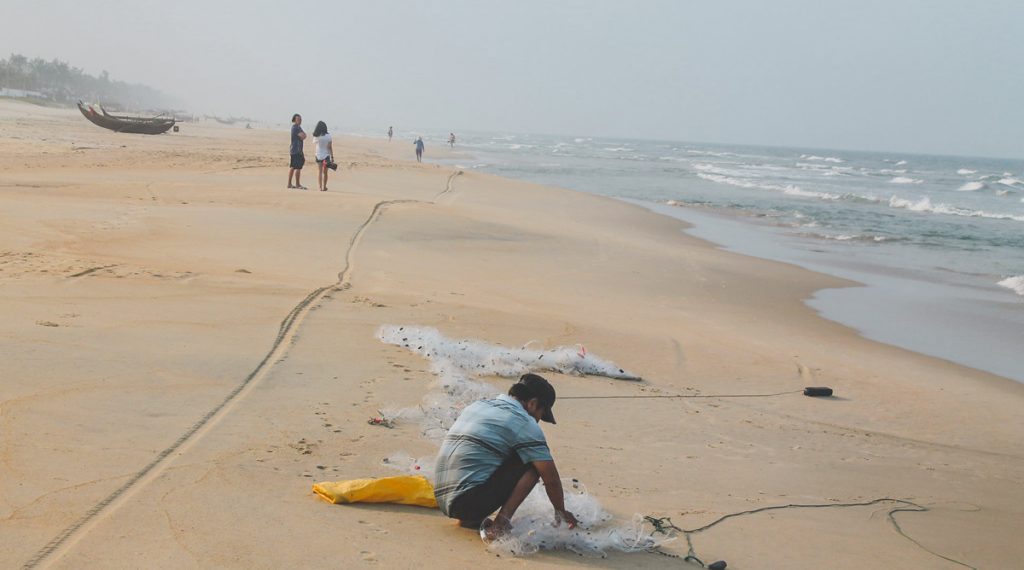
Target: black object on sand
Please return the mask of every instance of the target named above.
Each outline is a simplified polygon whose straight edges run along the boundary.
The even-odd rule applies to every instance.
[[[833,390],[828,387],[806,387],[803,392],[804,396],[817,397],[827,397],[833,395]]]
[[[707,566],[708,570],[726,570],[727,564],[724,560],[720,560],[710,564]]]

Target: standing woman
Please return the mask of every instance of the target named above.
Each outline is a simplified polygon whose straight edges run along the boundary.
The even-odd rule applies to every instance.
[[[328,165],[333,162],[333,151],[332,136],[328,133],[327,126],[323,121],[319,121],[316,126],[313,133],[316,146],[316,160],[318,164],[318,180],[320,191],[327,191],[328,171]]]

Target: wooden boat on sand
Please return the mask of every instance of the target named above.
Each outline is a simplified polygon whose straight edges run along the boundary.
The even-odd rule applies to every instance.
[[[86,105],[79,101],[78,108],[85,118],[98,126],[117,132],[141,134],[161,134],[171,129],[175,123],[175,119],[160,116],[149,118],[110,114],[99,105],[99,113],[90,105]]]

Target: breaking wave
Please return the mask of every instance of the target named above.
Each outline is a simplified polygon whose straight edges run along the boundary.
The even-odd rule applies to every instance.
[[[890,180],[890,183],[897,184],[920,184],[924,180],[907,177],[900,176],[896,176]]]
[[[965,168],[962,168],[958,169],[957,174],[962,175],[971,175],[977,173],[977,170],[973,170]]]
[[[801,159],[811,161],[821,161],[835,163],[841,163],[846,162],[842,159],[837,157],[826,157],[814,155],[802,154],[800,157]]]
[[[994,213],[977,210],[971,210],[942,203],[932,203],[930,197],[923,197],[918,200],[910,200],[892,196],[889,201],[889,207],[896,208],[919,212],[927,212],[941,214],[994,219],[1002,219],[1020,221],[1024,221],[1024,215],[1017,215],[998,213]]]
[[[1007,278],[1000,281],[997,284],[1002,287],[1012,290],[1019,295],[1024,296],[1024,275],[1020,275]]]
[[[985,188],[985,184],[982,182],[968,182],[959,187],[957,190],[962,192],[975,191]]]

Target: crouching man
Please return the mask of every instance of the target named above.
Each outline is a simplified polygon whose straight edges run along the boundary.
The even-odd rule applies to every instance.
[[[555,424],[552,410],[555,400],[555,391],[547,380],[535,374],[526,374],[503,395],[491,400],[478,401],[465,408],[445,437],[437,459],[435,495],[441,511],[467,528],[479,528],[494,511],[499,510],[495,518],[487,523],[487,536],[492,539],[511,529],[511,518],[539,480],[543,480],[547,495],[554,509],[555,524],[565,522],[572,528],[579,524],[573,514],[565,510],[563,490],[559,474],[539,424],[541,420]]]

